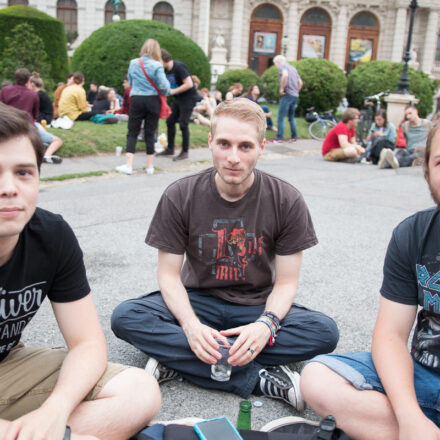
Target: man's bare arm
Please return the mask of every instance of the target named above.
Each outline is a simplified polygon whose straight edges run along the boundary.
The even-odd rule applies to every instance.
[[[287,69],[283,69],[282,72],[280,83],[280,94],[283,95],[285,94],[285,89],[287,82],[288,77],[288,73]]]
[[[373,335],[372,354],[375,366],[394,412],[399,426],[399,438],[412,439],[440,439],[440,431],[423,413],[419,405],[415,394],[413,362],[407,347],[407,342],[417,311],[417,306],[411,306],[397,303],[382,297],[379,311]]]
[[[188,340],[189,345],[196,356],[202,361],[209,364],[215,363],[221,356],[217,351],[218,345],[214,338],[224,339],[217,330],[202,324],[192,308],[189,299],[188,294],[180,278],[180,273],[184,256],[165,252],[159,249],[158,256],[158,282],[162,296],[167,306],[182,328]]]
[[[184,79],[182,84],[176,88],[170,90],[170,94],[173,95],[180,94],[192,88],[193,86],[193,82],[191,76],[189,76]]]
[[[275,262],[275,281],[274,286],[266,302],[265,309],[277,315],[281,321],[289,311],[294,301],[298,285],[299,276],[302,260],[302,251],[295,254],[284,256],[276,255]],[[239,335],[230,351],[231,356],[229,362],[235,366],[241,366],[247,364],[257,356],[263,349],[266,345],[270,337],[270,331],[267,325],[261,322],[255,322],[247,325],[222,331],[221,332],[224,336]],[[251,348],[255,353],[250,357],[248,349]]]

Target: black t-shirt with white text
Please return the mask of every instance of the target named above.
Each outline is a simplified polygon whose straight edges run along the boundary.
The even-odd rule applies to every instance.
[[[83,261],[83,255],[73,231],[60,215],[54,214],[42,209],[37,208],[33,216],[20,234],[19,239],[12,256],[0,269],[0,362],[4,359],[13,347],[17,345],[24,329],[36,313],[46,296],[53,302],[69,302],[81,299],[89,294],[90,290]]]
[[[431,208],[417,213],[406,219],[395,228],[387,250],[384,266],[384,277],[381,292],[382,296],[392,301],[404,304],[421,306],[417,319],[417,323],[412,340],[411,353],[415,360],[424,366],[440,372],[440,217],[438,208]]]
[[[184,63],[179,61],[173,60],[173,68],[169,71],[165,70],[166,77],[170,83],[172,89],[178,87],[182,85],[184,79],[191,75],[187,67]],[[193,107],[196,101],[198,96],[194,86],[185,92],[174,95],[174,99],[179,102],[183,104],[187,104],[189,107]]]

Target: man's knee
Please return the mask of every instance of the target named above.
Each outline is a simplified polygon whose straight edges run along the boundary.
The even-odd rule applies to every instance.
[[[116,336],[120,337],[126,333],[128,323],[131,319],[132,311],[132,301],[124,301],[116,307],[113,311],[111,318],[111,328],[113,332],[114,332]]]
[[[339,339],[339,331],[337,325],[333,319],[324,314],[319,313],[319,316],[317,320],[317,330],[319,330],[321,347],[319,349],[319,353],[329,353],[333,351],[336,347]]]

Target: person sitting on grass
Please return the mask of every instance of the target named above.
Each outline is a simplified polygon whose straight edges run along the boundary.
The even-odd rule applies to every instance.
[[[242,93],[243,89],[243,85],[240,83],[235,83],[229,87],[229,91],[227,92],[225,96],[225,100],[231,100],[231,99],[239,97]]]
[[[44,148],[37,131],[22,111],[0,104],[0,394],[0,439],[91,440],[125,440],[143,428],[159,411],[161,402],[160,391],[156,380],[141,369],[107,363],[107,350],[104,336],[90,291],[81,249],[71,228],[61,216],[37,207],[41,166]],[[47,348],[27,347],[20,341],[23,331],[38,311],[47,295],[67,348]]]
[[[425,178],[436,206],[416,213],[403,221],[394,230],[385,257],[379,309],[372,340],[372,352],[349,353],[337,355],[318,356],[304,367],[301,377],[301,391],[309,406],[321,416],[332,414],[336,419],[338,427],[344,430],[351,438],[359,440],[378,440],[411,439],[440,440],[440,413],[439,406],[440,384],[440,300],[438,280],[440,273],[440,262],[438,257],[440,245],[440,125],[436,125],[429,133],[423,163]],[[410,350],[408,350],[408,339],[415,322],[415,327]]]
[[[122,121],[127,122],[128,120],[129,111],[130,107],[130,97],[131,87],[129,82],[128,81],[127,77],[125,77],[123,81],[122,85],[124,89],[123,100],[122,105],[119,109],[115,110],[111,110],[109,111],[116,115],[119,121]]]
[[[51,123],[53,118],[53,105],[47,93],[44,89],[44,85],[43,81],[38,72],[33,72],[30,78],[30,88],[38,94],[39,98],[39,109],[37,122],[41,123],[44,119],[49,127]]]
[[[258,85],[256,84],[252,84],[248,89],[246,93],[243,96],[258,104],[258,99],[260,95],[260,90]],[[261,105],[259,104],[263,110],[266,116],[266,122],[268,131],[269,130],[277,131],[277,127],[274,126],[272,118],[272,114],[270,111],[269,107],[266,105]]]
[[[397,134],[395,126],[390,122],[388,122],[387,117],[386,110],[382,109],[378,109],[375,115],[374,121],[370,128],[369,134],[367,138],[367,143],[366,154],[367,158],[371,160],[372,164],[377,165],[379,160],[380,154],[384,148],[388,148],[394,150]]]
[[[356,127],[358,124],[360,117],[360,113],[358,109],[354,108],[349,108],[342,113],[341,121],[328,132],[324,140],[322,147],[322,154],[325,161],[348,161],[352,162],[360,159],[361,155],[365,152],[364,148],[356,143],[355,134]]]

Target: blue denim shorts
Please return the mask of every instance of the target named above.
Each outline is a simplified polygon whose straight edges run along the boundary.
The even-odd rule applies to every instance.
[[[53,139],[53,135],[45,130],[44,129],[40,123],[36,122],[35,121],[35,125],[41,138],[43,142],[46,146],[50,144],[51,143]]]
[[[361,352],[359,353],[350,353],[338,355],[334,354],[328,355],[320,355],[312,359],[310,362],[320,362],[350,382],[353,386],[359,390],[373,390],[385,393],[373,363],[372,357],[370,352]],[[414,367],[414,384],[417,398],[420,406],[425,415],[438,426],[440,426],[440,374],[413,361]]]

